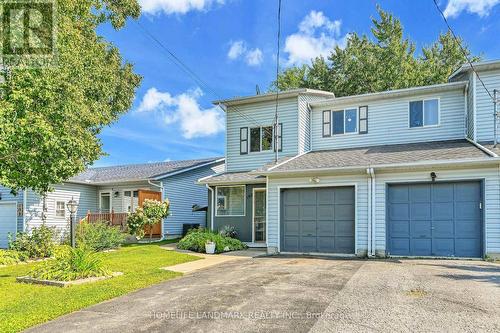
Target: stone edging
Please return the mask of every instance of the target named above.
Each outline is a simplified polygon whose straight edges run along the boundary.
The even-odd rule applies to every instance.
[[[110,276],[93,277],[71,281],[66,281],[46,280],[34,278],[28,276],[18,277],[16,279],[17,282],[35,284],[62,287],[68,287],[72,285],[78,285],[82,284],[95,282],[107,279],[114,277],[123,275],[123,272],[113,272]]]

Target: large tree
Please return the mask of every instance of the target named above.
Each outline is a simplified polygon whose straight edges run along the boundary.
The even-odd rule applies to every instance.
[[[311,64],[287,68],[280,73],[278,80],[272,83],[270,90],[284,90],[296,88],[309,88],[325,90],[334,92],[338,97],[344,96],[441,83],[446,82],[449,75],[467,60],[460,48],[461,44],[469,57],[470,52],[461,40],[457,43],[450,32],[440,34],[436,42],[428,47],[423,47],[420,54],[416,54],[415,43],[405,37],[401,22],[391,14],[377,7],[379,18],[371,20],[373,25],[371,29],[373,38],[355,33],[349,34],[345,48],[335,47],[327,58],[319,57],[311,60]],[[474,61],[480,57],[472,57]]]
[[[31,188],[41,193],[51,189],[51,184],[59,183],[80,172],[104,154],[98,135],[104,127],[114,122],[131,107],[136,89],[140,83],[140,77],[133,72],[132,65],[123,60],[117,48],[96,33],[97,26],[110,23],[116,30],[122,28],[128,18],[137,19],[141,13],[137,0],[64,0],[57,3],[57,58],[55,66],[34,68],[18,66],[5,67],[2,71],[3,81],[0,86],[0,184],[16,190]]]

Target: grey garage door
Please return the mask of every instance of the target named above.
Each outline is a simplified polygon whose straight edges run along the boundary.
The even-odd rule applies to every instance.
[[[281,224],[281,252],[299,252],[308,253],[312,252],[329,253],[345,253],[352,254],[355,250],[355,195],[354,187],[331,187],[327,188],[287,189],[282,191]]]
[[[481,182],[455,182],[453,183],[446,183],[390,185],[388,191],[388,251],[390,255],[418,256],[482,257],[482,233]]]

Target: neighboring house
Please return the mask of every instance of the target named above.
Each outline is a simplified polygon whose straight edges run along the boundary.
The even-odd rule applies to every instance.
[[[76,216],[78,220],[88,217],[93,220],[113,220],[113,224],[125,224],[127,215],[141,205],[143,200],[149,198],[170,200],[170,216],[155,228],[153,233],[158,237],[176,237],[182,234],[183,224],[199,224],[204,226],[206,221],[206,211],[193,212],[192,206],[207,207],[207,189],[195,183],[197,179],[224,171],[224,158],[210,158],[205,159],[153,163],[91,168],[62,184],[54,185],[54,191],[46,193],[45,198],[30,190],[21,192],[16,196],[11,194],[10,189],[0,186],[0,247],[7,247],[8,232],[14,234],[18,231],[27,231],[42,224],[45,220],[45,225],[58,227],[62,231],[68,231],[69,215],[66,205],[73,197],[79,204]]]
[[[227,122],[226,172],[200,179],[199,183],[209,185],[209,207],[210,227],[216,230],[225,225],[235,226],[242,240],[254,246],[267,247],[268,252],[331,253],[365,256],[394,256],[479,257],[500,255],[500,165],[499,150],[492,147],[494,136],[493,104],[474,72],[466,64],[449,77],[449,83],[361,95],[336,98],[330,93],[306,89],[301,89],[280,93],[278,108],[278,161],[274,161],[275,156],[272,130],[276,94],[269,94],[215,101],[226,106]],[[500,61],[475,63],[475,68],[489,90],[500,89]]]

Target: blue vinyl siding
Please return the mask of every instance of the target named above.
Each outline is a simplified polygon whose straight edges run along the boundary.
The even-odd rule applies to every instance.
[[[203,185],[196,184],[198,179],[220,172],[224,164],[222,162],[183,173],[162,179],[164,190],[163,198],[169,198],[170,204],[170,209],[171,215],[163,221],[163,232],[165,237],[168,237],[182,234],[183,224],[198,223],[205,227],[206,219],[206,212],[192,212],[192,206],[195,204],[199,206],[204,207],[208,205],[208,196],[206,187]]]
[[[329,107],[314,108],[312,115],[312,150],[320,150],[391,144],[417,142],[456,139],[464,138],[464,121],[465,99],[463,89],[461,88],[456,90],[435,94],[418,95],[405,98],[382,99],[366,103],[354,104],[333,104]],[[355,134],[335,135],[328,137],[322,137],[322,111],[327,110],[333,111],[351,108],[356,108],[363,105],[368,105],[368,134]],[[440,106],[440,114],[439,125],[424,127],[409,128],[409,101],[438,98]]]
[[[479,142],[486,141],[493,141],[494,128],[493,126],[494,122],[493,113],[494,108],[492,100],[480,82],[476,78],[476,123],[477,139]],[[492,95],[494,89],[500,90],[500,71],[483,71],[479,72],[480,77]]]

